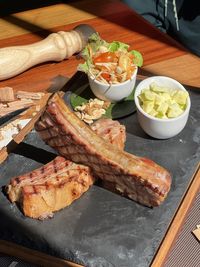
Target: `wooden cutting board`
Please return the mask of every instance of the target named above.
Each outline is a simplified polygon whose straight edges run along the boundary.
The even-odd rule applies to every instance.
[[[21,129],[18,134],[16,134],[13,138],[8,144],[7,146],[3,147],[0,151],[0,164],[8,157],[9,153],[15,149],[15,147],[23,141],[25,137],[34,127],[35,122],[37,121],[41,114],[41,113],[47,102],[47,101],[51,94],[50,93],[46,93],[40,100],[36,101],[35,100],[35,104],[29,108],[24,112],[15,118],[17,121],[17,119],[21,120],[30,119],[30,120],[26,125],[26,126]]]

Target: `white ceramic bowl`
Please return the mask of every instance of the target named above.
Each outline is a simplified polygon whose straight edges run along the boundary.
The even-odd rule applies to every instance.
[[[182,131],[185,126],[188,119],[191,103],[190,99],[188,96],[187,105],[187,106],[184,112],[179,116],[175,118],[165,119],[156,118],[146,113],[141,107],[139,101],[138,96],[141,92],[142,89],[148,88],[151,83],[154,82],[160,86],[165,86],[171,88],[182,90],[186,91],[186,89],[177,81],[171,78],[163,76],[155,76],[148,78],[139,83],[135,90],[135,94],[134,97],[137,110],[137,114],[140,125],[147,134],[155,138],[160,139],[165,139],[170,138],[176,135]]]
[[[107,84],[100,82],[88,75],[89,83],[91,89],[94,95],[98,98],[102,100],[109,101],[113,103],[119,102],[120,101],[129,96],[133,90],[135,85],[137,73],[138,68],[136,68],[131,78],[131,79],[128,80],[122,83],[116,84]]]

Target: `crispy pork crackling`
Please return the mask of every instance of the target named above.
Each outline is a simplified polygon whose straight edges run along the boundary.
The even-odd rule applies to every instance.
[[[58,94],[54,94],[50,99],[45,110],[40,119],[35,126],[41,137],[47,144],[55,149],[62,156],[74,162],[90,167],[95,176],[113,184],[117,190],[132,199],[144,205],[152,207],[161,204],[166,197],[170,189],[171,183],[171,178],[168,171],[151,160],[133,155],[121,150],[99,136],[77,117],[64,102],[62,98]]]
[[[37,169],[25,174],[12,178],[7,188],[8,196],[11,202],[18,202],[25,216],[42,219],[52,216],[54,212],[59,210],[69,205],[87,191],[94,182],[94,178],[89,167],[74,163],[58,155],[56,158],[47,164]],[[110,119],[100,119],[90,126],[96,133],[101,135],[106,140],[122,149],[123,149],[126,136],[125,131],[125,127],[118,122]]]

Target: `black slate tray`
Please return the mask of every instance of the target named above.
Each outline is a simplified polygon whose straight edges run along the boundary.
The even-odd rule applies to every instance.
[[[153,209],[147,208],[95,185],[78,200],[68,207],[56,213],[52,219],[40,221],[24,217],[17,207],[9,202],[2,190],[0,194],[0,238],[9,241],[68,260],[90,267],[145,267],[149,265],[167,229],[196,168],[200,158],[200,91],[190,91],[192,105],[188,122],[184,130],[176,137],[166,140],[158,140],[148,137],[142,130],[138,124],[136,114],[124,118],[120,121],[126,126],[127,134],[126,150],[137,155],[148,157],[165,167],[171,172],[173,179],[171,190],[165,202],[159,207]],[[8,183],[12,176],[22,174],[50,161],[55,155],[53,151],[42,142],[34,130],[26,138],[0,167],[0,184],[1,188]]]

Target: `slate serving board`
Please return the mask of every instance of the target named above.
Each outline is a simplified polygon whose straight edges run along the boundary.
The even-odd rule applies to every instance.
[[[151,158],[166,168],[171,172],[173,180],[171,190],[165,202],[159,207],[153,209],[147,208],[95,185],[78,200],[68,207],[56,213],[53,218],[42,221],[34,220],[24,217],[15,204],[11,204],[1,190],[0,195],[0,238],[58,257],[91,267],[145,267],[149,265],[167,229],[196,168],[200,158],[200,91],[190,91],[192,105],[188,122],[184,130],[176,137],[166,140],[158,140],[148,137],[142,130],[138,124],[136,114],[124,118],[120,121],[126,126],[127,134],[126,151],[134,154]],[[53,151],[45,145],[34,130],[26,138],[0,167],[0,184],[1,188],[8,183],[12,176],[22,174],[50,161],[55,155]]]

